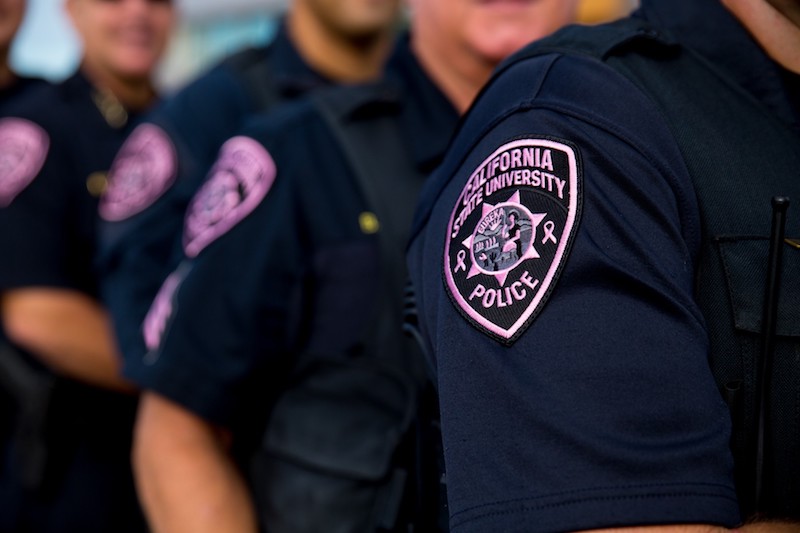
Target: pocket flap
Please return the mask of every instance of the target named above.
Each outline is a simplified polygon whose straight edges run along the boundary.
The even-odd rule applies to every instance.
[[[264,447],[266,452],[310,468],[357,479],[379,480],[389,472],[394,453],[410,424],[413,411],[414,396],[411,387],[402,377],[369,361],[326,359],[309,365],[279,399],[272,413],[264,439]]]
[[[727,286],[733,309],[735,325],[737,329],[754,333],[760,333],[765,295],[769,248],[768,238],[758,237],[725,237],[717,240],[726,274]],[[776,330],[778,336],[800,336],[800,250],[784,243],[782,273],[780,285],[778,319]]]

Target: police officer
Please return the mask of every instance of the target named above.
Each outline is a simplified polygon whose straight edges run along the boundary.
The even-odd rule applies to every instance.
[[[23,19],[25,8],[25,0],[3,0],[0,4],[0,110],[8,107],[11,101],[31,88],[42,84],[42,80],[20,76],[13,72],[8,61],[12,41]]]
[[[168,0],[67,0],[66,9],[84,45],[79,71],[60,84],[34,92],[20,100],[11,115],[0,122],[0,149],[4,163],[0,177],[0,244],[4,252],[0,275],[3,332],[14,347],[13,366],[3,364],[4,377],[17,388],[17,436],[3,448],[1,531],[142,531],[143,524],[136,500],[129,463],[131,433],[136,401],[133,395],[107,390],[129,391],[133,388],[118,376],[118,358],[107,316],[100,304],[93,266],[98,195],[112,160],[138,116],[152,104],[157,96],[150,77],[164,50],[173,21],[173,7]],[[54,381],[46,378],[53,373],[61,378]],[[6,364],[13,356],[3,353]]]
[[[202,182],[221,144],[238,130],[246,116],[293,99],[312,89],[334,83],[351,83],[372,79],[379,74],[394,37],[399,5],[398,0],[292,0],[273,41],[268,46],[245,50],[227,59],[171,98],[147,117],[147,121],[135,131],[118,156],[112,170],[109,187],[100,204],[100,215],[103,220],[100,265],[103,297],[110,309],[125,362],[125,375],[133,377],[138,372],[145,350],[141,336],[141,323],[162,281],[180,261],[180,233],[187,204]]]
[[[0,116],[13,110],[14,101],[32,88],[45,85],[41,80],[17,76],[8,63],[10,46],[23,18],[25,9],[25,2],[21,0],[8,0],[0,3]],[[0,442],[5,443],[13,432],[13,423],[15,407],[14,399],[4,387],[0,387]],[[7,346],[7,342],[0,329],[0,346]],[[3,160],[0,165],[7,164]]]
[[[506,65],[475,104],[438,172],[423,191],[408,262],[418,298],[422,333],[436,360],[452,528],[460,532],[547,532],[632,527],[639,531],[798,531],[800,518],[797,335],[796,250],[782,241],[784,201],[774,195],[798,196],[799,140],[800,13],[797,2],[720,0],[646,1],[632,18],[596,28],[570,28],[527,48]],[[493,271],[478,258],[498,246],[497,225],[512,209],[518,212],[523,255]],[[777,280],[784,279],[776,298],[764,295],[768,278]],[[790,208],[786,236],[798,229]]]
[[[410,38],[402,39],[389,63],[386,84],[361,99],[363,87],[313,94],[310,100],[258,118],[224,144],[205,185],[191,203],[182,240],[186,260],[165,282],[143,326],[149,350],[136,383],[146,390],[137,424],[134,463],[141,494],[154,528],[175,531],[255,530],[258,512],[267,531],[373,531],[379,526],[396,531],[396,522],[370,523],[369,519],[386,511],[391,504],[362,517],[357,527],[341,518],[341,512],[358,504],[359,487],[383,479],[395,448],[387,445],[398,426],[389,423],[388,437],[377,441],[361,438],[364,426],[381,428],[396,406],[392,392],[402,387],[383,375],[353,393],[384,400],[370,404],[372,415],[357,416],[348,396],[352,389],[325,380],[339,368],[367,359],[379,366],[396,347],[399,318],[384,332],[376,323],[383,306],[400,307],[395,266],[401,265],[407,227],[395,221],[410,218],[416,188],[439,162],[456,122],[499,61],[532,38],[549,32],[572,19],[575,3],[555,1],[532,3],[477,3],[461,0],[422,0],[411,2]],[[239,443],[251,433],[261,436],[260,419],[271,416],[264,446],[282,460],[269,463],[267,491],[253,506],[241,469],[248,465],[237,455]],[[310,485],[302,507],[293,499],[294,485],[302,480],[298,470],[308,474],[335,471],[341,474],[340,507],[323,510],[316,486]],[[310,386],[301,393],[289,383],[287,368],[302,366],[311,359],[327,370],[312,375]],[[330,121],[330,111],[344,123],[367,121],[377,129],[360,130],[359,143],[344,142],[338,121]],[[358,94],[340,106],[320,107],[320,98]],[[327,429],[351,413],[349,429],[332,437]],[[383,216],[394,208],[401,213],[397,218]],[[407,355],[400,363],[411,366],[417,363]],[[374,170],[361,176],[361,166]],[[329,455],[332,449],[348,457]]]

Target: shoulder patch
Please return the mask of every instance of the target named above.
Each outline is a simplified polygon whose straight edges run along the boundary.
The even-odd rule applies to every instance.
[[[187,212],[183,241],[185,254],[189,257],[195,257],[208,245],[233,227],[257,207],[269,191],[276,177],[276,168],[273,159],[263,146],[252,138],[240,136],[229,140],[220,148],[220,155],[209,175],[209,179],[201,188],[193,200]]]
[[[49,138],[47,134],[41,127],[30,121],[18,118],[2,118],[0,122],[0,207],[6,207],[33,181],[40,171],[46,158],[49,147]]]
[[[172,184],[176,176],[177,168],[177,154],[169,136],[158,126],[151,124],[142,124],[136,128],[122,146],[110,169],[107,188],[100,200],[99,213],[102,218],[111,222],[124,220],[142,211],[154,203]]]
[[[582,204],[582,170],[576,149],[566,142],[547,138],[523,138],[506,143],[486,158],[470,176],[450,217],[445,243],[444,276],[447,290],[456,307],[471,324],[506,345],[512,344],[536,318],[546,303],[566,262],[580,219]]]
[[[152,304],[142,324],[142,331],[148,354],[155,352],[159,347],[169,321],[173,314],[173,302],[175,294],[180,285],[183,280],[185,270],[180,268],[166,278]]]

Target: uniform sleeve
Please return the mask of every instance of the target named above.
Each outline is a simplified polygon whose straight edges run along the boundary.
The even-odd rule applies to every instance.
[[[70,250],[67,244],[71,241],[69,233],[77,222],[70,212],[70,168],[74,168],[63,139],[53,138],[52,134],[36,123],[23,118],[5,118],[0,121],[0,228],[0,249],[4,250],[0,264],[0,290],[31,286],[46,286],[75,288],[75,277],[70,274]]]
[[[453,532],[551,532],[640,525],[703,523],[735,526],[739,519],[732,479],[729,414],[714,383],[708,363],[708,341],[702,317],[693,299],[693,272],[699,240],[699,216],[691,184],[674,141],[655,107],[630,83],[593,60],[548,56],[522,62],[501,76],[470,115],[456,139],[448,158],[423,194],[421,222],[409,254],[410,271],[419,296],[423,332],[435,354],[441,405],[451,524]],[[506,228],[514,218],[521,226],[520,239],[511,240]]]
[[[237,426],[237,416],[251,416],[255,408],[249,402],[256,396],[264,406],[270,392],[264,385],[280,378],[285,359],[288,307],[298,289],[300,250],[294,218],[291,186],[276,173],[272,158],[261,145],[250,137],[235,137],[225,143],[205,185],[201,188],[189,207],[183,239],[184,262],[165,282],[145,321],[144,331],[148,352],[142,365],[126,368],[126,374],[142,387],[163,394],[214,423],[229,427]]]
[[[238,130],[249,106],[241,85],[227,69],[216,68],[167,101],[148,117],[148,121],[134,130],[116,158],[110,173],[109,187],[100,203],[100,241],[99,262],[102,284],[102,296],[112,315],[126,366],[140,365],[145,352],[141,334],[142,321],[161,283],[180,261],[182,254],[179,241],[187,205],[204,181],[222,143]]]

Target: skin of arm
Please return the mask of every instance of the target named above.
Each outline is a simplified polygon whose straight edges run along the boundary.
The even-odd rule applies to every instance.
[[[166,398],[147,391],[142,397],[134,437],[133,463],[137,487],[148,521],[154,533],[214,533],[222,531],[249,533],[257,533],[256,514],[245,482],[229,455],[225,434],[213,425]]]
[[[35,356],[55,372],[97,386],[125,392],[133,392],[135,388],[120,377],[120,358],[117,353],[113,332],[106,312],[95,300],[75,290],[33,287],[7,290],[0,299],[3,325],[10,340]]]

